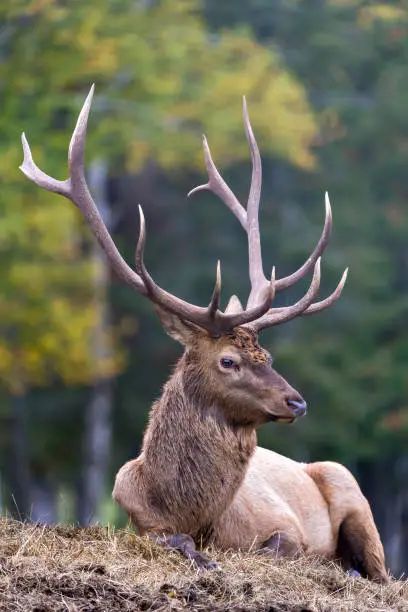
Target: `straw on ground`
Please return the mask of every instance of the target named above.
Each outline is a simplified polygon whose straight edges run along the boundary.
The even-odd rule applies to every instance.
[[[348,577],[335,563],[314,559],[277,560],[250,553],[222,553],[212,550],[207,552],[220,563],[221,570],[200,573],[178,554],[164,550],[145,538],[141,538],[129,530],[117,530],[107,527],[80,528],[71,526],[46,527],[26,524],[0,517],[0,610],[10,612],[98,612],[152,610],[179,610],[248,612],[257,611],[273,612],[294,611],[326,612],[333,611],[408,611],[408,582],[393,581],[385,587],[363,579]]]

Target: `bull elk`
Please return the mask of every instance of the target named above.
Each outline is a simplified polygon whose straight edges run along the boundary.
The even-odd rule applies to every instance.
[[[300,552],[340,559],[344,565],[372,579],[387,581],[383,549],[368,503],[350,472],[340,464],[329,462],[302,464],[257,446],[256,428],[270,421],[290,423],[306,413],[307,405],[299,393],[273,368],[270,353],[258,344],[258,333],[264,329],[304,315],[314,314],[330,306],[340,297],[347,275],[347,269],[334,292],[324,300],[315,302],[320,280],[320,257],[328,242],[332,224],[330,204],[327,196],[324,228],[315,249],[303,265],[291,275],[276,279],[274,268],[269,280],[263,272],[258,215],[261,187],[261,159],[244,100],[243,112],[246,135],[252,157],[252,176],[247,208],[243,207],[216,168],[205,137],[203,143],[208,182],[193,189],[189,195],[201,190],[209,190],[216,194],[237,218],[248,236],[250,295],[245,309],[236,296],[232,296],[225,311],[220,310],[221,274],[218,262],[214,289],[208,307],[193,305],[167,292],[154,281],[144,262],[146,232],[144,216],[140,206],[140,232],[136,250],[135,271],[123,260],[103,222],[87,186],[84,170],[84,152],[87,124],[93,93],[93,86],[80,113],[69,147],[69,179],[61,181],[48,176],[34,163],[27,140],[22,136],[24,160],[20,170],[40,187],[60,194],[71,200],[82,212],[117,275],[153,303],[168,334],[183,344],[185,349],[159,400],[152,407],[141,454],[124,465],[116,476],[113,497],[127,513],[140,533],[150,535],[165,546],[176,549],[203,568],[213,568],[217,565],[201,552],[198,544],[212,543],[223,549],[258,549],[278,556],[291,556]],[[313,269],[313,276],[309,289],[299,301],[288,307],[271,307],[275,294],[297,282]]]

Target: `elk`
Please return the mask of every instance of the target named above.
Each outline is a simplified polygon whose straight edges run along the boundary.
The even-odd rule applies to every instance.
[[[244,100],[243,111],[245,130],[252,160],[252,175],[247,208],[240,203],[215,166],[205,136],[203,142],[208,182],[193,189],[189,195],[206,189],[217,195],[237,218],[248,237],[250,293],[245,309],[235,295],[231,297],[225,310],[220,310],[221,274],[218,262],[214,289],[208,306],[202,307],[184,301],[159,286],[148,272],[144,260],[146,236],[145,218],[139,205],[140,231],[136,250],[135,271],[123,260],[104,224],[87,186],[84,168],[84,152],[87,124],[93,93],[93,86],[81,110],[70,142],[68,158],[69,179],[62,181],[51,178],[35,165],[26,137],[22,135],[24,159],[20,170],[39,187],[65,196],[80,209],[117,275],[153,304],[167,333],[182,344],[185,349],[159,400],[153,404],[140,455],[119,468],[112,496],[126,512],[140,533],[149,535],[165,546],[179,551],[201,568],[213,569],[216,565],[199,547],[211,543],[222,549],[258,550],[277,556],[292,556],[301,553],[340,559],[344,566],[373,580],[386,581],[383,547],[368,503],[350,472],[340,464],[329,462],[303,464],[257,446],[256,428],[268,422],[290,423],[306,414],[307,406],[300,394],[273,368],[270,353],[258,344],[258,335],[261,330],[301,316],[317,313],[330,306],[339,298],[346,280],[347,269],[334,292],[322,301],[315,301],[320,281],[320,258],[328,242],[332,224],[331,208],[327,194],[325,223],[321,236],[312,254],[298,270],[286,277],[276,278],[274,268],[268,280],[263,271],[258,214],[262,180],[261,159]],[[290,307],[272,307],[276,293],[294,284],[313,269],[312,281],[305,295]]]

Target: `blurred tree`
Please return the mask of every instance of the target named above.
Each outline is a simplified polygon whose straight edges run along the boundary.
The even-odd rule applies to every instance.
[[[214,154],[232,163],[248,157],[242,132],[238,97],[245,92],[251,101],[251,118],[267,150],[305,169],[314,165],[309,146],[316,128],[301,86],[283,66],[278,54],[259,45],[247,30],[226,31],[216,38],[209,35],[195,1],[147,3],[121,0],[60,3],[55,0],[18,0],[0,8],[0,84],[3,102],[0,124],[0,175],[2,180],[0,246],[4,263],[0,306],[2,333],[0,344],[0,382],[6,395],[19,397],[29,394],[25,406],[17,401],[14,414],[6,401],[1,410],[13,416],[17,438],[13,448],[22,473],[29,474],[24,429],[27,412],[31,443],[30,466],[58,481],[62,468],[78,470],[78,444],[83,417],[71,404],[84,396],[79,393],[60,395],[61,385],[79,387],[107,380],[123,367],[122,355],[117,349],[103,350],[103,358],[95,359],[94,333],[106,333],[106,343],[112,343],[112,329],[104,324],[104,300],[96,300],[94,279],[101,272],[89,248],[89,234],[81,229],[77,211],[26,182],[16,171],[21,155],[18,133],[26,129],[37,163],[53,176],[64,177],[67,145],[81,99],[92,81],[96,81],[100,92],[95,101],[87,151],[107,165],[109,174],[141,171],[144,177],[159,166],[169,172],[202,166],[198,137],[204,130],[210,132]],[[88,403],[86,440],[94,439],[97,412],[92,402]],[[24,483],[27,500],[15,500],[23,515],[28,512],[30,484]],[[56,392],[39,394],[29,390],[46,386]],[[123,331],[133,326],[127,319],[116,321]],[[114,200],[113,215],[120,220],[121,208]],[[269,121],[269,108],[274,108],[274,122]],[[29,408],[37,405],[35,397],[42,398],[36,412]],[[61,427],[60,409],[65,415],[65,427]],[[47,434],[40,432],[47,420]],[[62,454],[56,461],[55,448]]]

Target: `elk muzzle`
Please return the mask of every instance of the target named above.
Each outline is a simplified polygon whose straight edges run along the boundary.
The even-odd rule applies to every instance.
[[[287,402],[288,405],[292,410],[296,418],[299,417],[305,416],[307,412],[307,403],[302,399],[298,400],[288,399]]]

